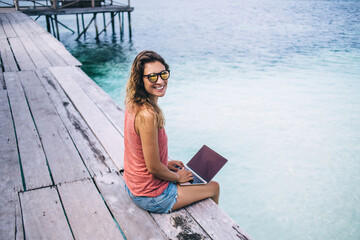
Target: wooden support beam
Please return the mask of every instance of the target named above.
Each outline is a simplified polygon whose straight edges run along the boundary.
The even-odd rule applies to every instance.
[[[46,20],[47,31],[50,33],[51,33],[50,23],[50,19],[48,18],[51,18],[47,15],[45,16]]]
[[[94,13],[94,22],[95,28],[96,38],[98,41],[99,32],[98,31],[97,20],[96,15],[98,14]]]
[[[96,37],[97,40],[99,35],[100,35],[105,31],[106,31],[107,26],[113,21],[116,15],[117,14],[113,15],[110,21],[105,25],[103,30],[99,32],[97,36]],[[114,32],[113,33],[114,35]]]
[[[92,20],[93,22],[95,18],[93,17],[90,21],[88,25],[86,27],[80,34],[76,39],[77,40],[84,34],[85,34],[87,30],[92,22]]]
[[[111,17],[112,31],[113,34],[115,34],[115,30],[114,17],[114,13],[112,12],[110,13]]]
[[[79,21],[78,14],[76,14],[76,18],[77,28],[77,33],[80,34]]]
[[[70,28],[61,22],[62,21],[57,20],[57,15],[55,15],[56,20],[55,21],[59,24],[73,33],[75,33],[75,31]]]
[[[58,37],[56,35],[56,31],[54,25],[54,21],[52,17],[51,18],[51,14],[50,16],[51,24],[53,36],[56,37]]]
[[[16,9],[18,12],[19,8],[19,0],[14,0],[15,11]]]
[[[82,20],[82,25],[84,31],[85,28],[84,15],[85,14],[81,14]]]
[[[56,28],[57,35],[57,39],[60,41],[59,29],[58,24],[57,15],[54,15]]]
[[[104,12],[103,14],[103,22],[104,30],[106,33],[106,17]]]
[[[52,0],[52,8],[56,10],[58,7],[58,0]]]
[[[124,31],[124,12],[121,12],[121,41],[123,39]]]
[[[122,13],[118,12],[118,19],[119,25],[120,39],[122,39],[122,33],[121,18],[121,14]]]
[[[128,17],[129,31],[129,35],[130,41],[132,37],[131,22],[131,12],[128,12]]]

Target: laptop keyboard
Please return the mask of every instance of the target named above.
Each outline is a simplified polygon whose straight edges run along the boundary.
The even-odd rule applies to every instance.
[[[202,180],[194,174],[193,175],[193,180],[189,181],[189,182],[193,184],[200,183],[204,183],[204,181]],[[190,171],[188,167],[185,167],[185,170],[186,168],[189,172]]]
[[[193,184],[196,183],[204,183],[202,180],[195,175],[193,173],[193,180],[189,182]]]

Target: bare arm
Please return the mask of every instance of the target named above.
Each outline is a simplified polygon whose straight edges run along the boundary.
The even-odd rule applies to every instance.
[[[146,166],[149,172],[158,178],[169,181],[175,182],[184,182],[188,181],[192,179],[192,174],[188,171],[183,168],[176,172],[170,171],[167,166],[165,166],[161,163],[160,158],[158,142],[158,130],[157,125],[156,118],[155,114],[145,109],[140,111],[136,116],[135,121],[135,128],[140,137]]]

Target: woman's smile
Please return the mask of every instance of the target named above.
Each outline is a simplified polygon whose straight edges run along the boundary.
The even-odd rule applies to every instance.
[[[163,85],[159,87],[153,87],[158,90],[162,90],[164,87],[164,85]]]

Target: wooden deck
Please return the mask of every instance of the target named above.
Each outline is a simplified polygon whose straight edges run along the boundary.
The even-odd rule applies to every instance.
[[[0,70],[0,164],[0,239],[174,239],[253,239],[245,232],[211,200],[208,199],[170,214],[150,214],[134,205],[124,190],[124,182],[120,171],[123,167],[123,110],[78,67],[82,65],[65,49],[63,45],[31,19],[20,12],[1,10],[0,15],[0,52],[2,66]]]

